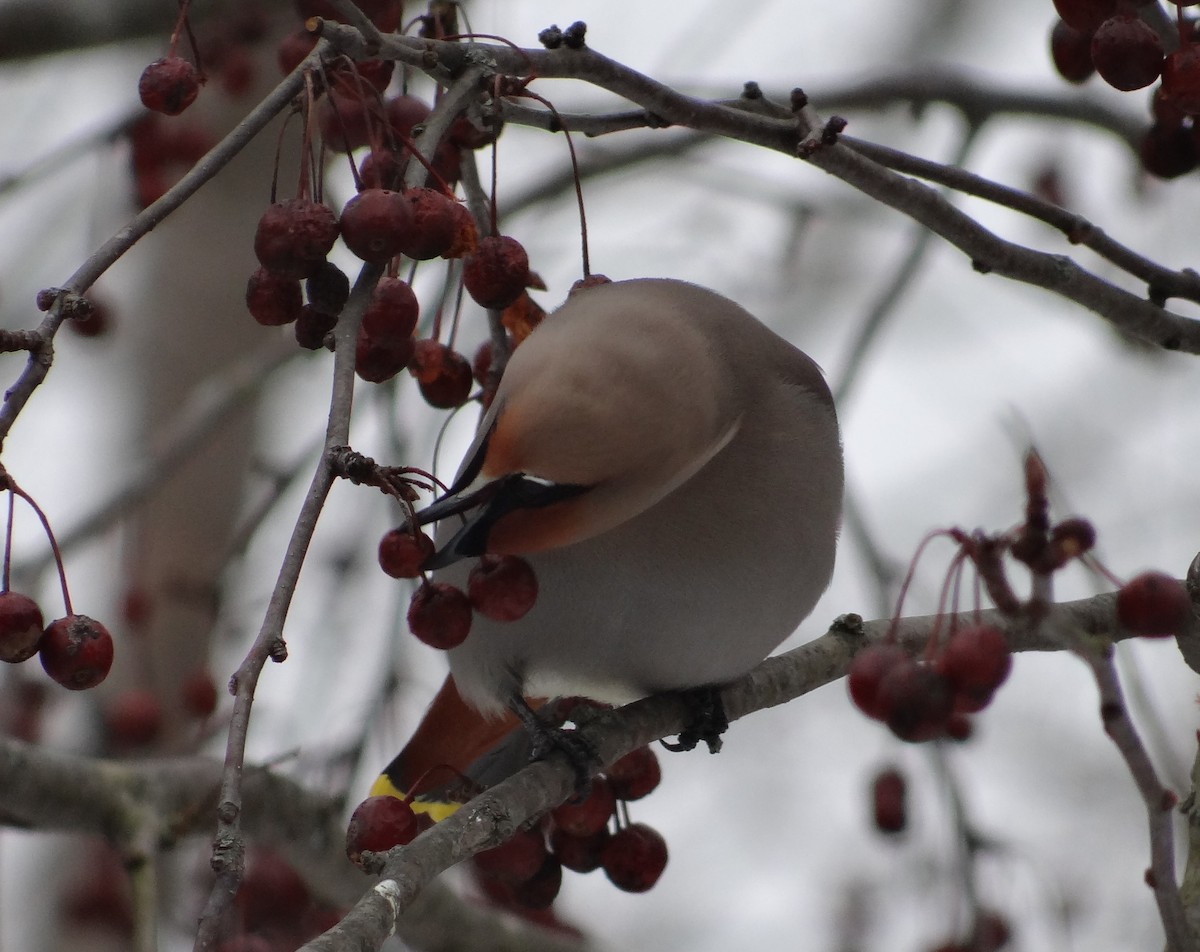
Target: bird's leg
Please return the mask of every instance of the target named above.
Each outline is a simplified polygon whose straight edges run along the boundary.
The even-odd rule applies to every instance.
[[[675,742],[660,741],[663,747],[674,752],[693,750],[702,741],[712,754],[718,753],[722,746],[721,736],[729,725],[721,696],[721,689],[716,686],[706,686],[678,692],[690,712],[688,724],[679,734]]]
[[[521,722],[532,740],[531,761],[541,759],[556,749],[561,751],[568,759],[574,771],[576,780],[576,795],[582,799],[590,792],[592,774],[602,766],[595,750],[577,733],[547,724],[529,705],[521,695],[515,694],[509,699],[508,706]]]

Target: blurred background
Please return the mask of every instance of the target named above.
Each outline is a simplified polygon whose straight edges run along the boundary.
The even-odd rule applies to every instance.
[[[1124,340],[1098,317],[1047,292],[976,273],[964,255],[810,165],[735,142],[692,143],[678,130],[576,138],[583,165],[622,158],[611,173],[584,178],[593,269],[615,279],[658,275],[695,281],[733,298],[815,357],[839,394],[851,509],[831,589],[790,645],[815,637],[840,613],[890,614],[896,585],[924,533],[941,525],[1002,530],[1022,518],[1021,456],[1035,444],[1052,472],[1054,512],[1087,516],[1099,532],[1098,556],[1121,577],[1152,566],[1181,577],[1200,545],[1198,362]],[[599,873],[567,876],[556,909],[602,948],[930,950],[966,926],[955,800],[986,844],[974,864],[981,901],[1012,924],[1011,949],[1157,949],[1163,936],[1143,874],[1149,858],[1144,807],[1098,719],[1095,687],[1083,663],[1065,654],[1025,655],[968,742],[941,751],[904,745],[852,708],[841,682],[733,725],[721,754],[663,755],[664,785],[632,811],[666,836],[672,861],[650,894],[621,894]],[[70,696],[27,664],[0,672],[0,701],[11,733],[26,695],[41,696],[35,736],[44,744],[83,751],[223,753],[227,695],[207,721],[188,717],[181,686],[201,669],[221,688],[254,639],[325,430],[332,357],[296,349],[290,328],[261,328],[243,308],[255,223],[269,199],[279,123],[99,280],[93,295],[111,311],[111,328],[93,338],[62,329],[52,370],[8,438],[3,463],[68,541],[66,563],[76,609],[106,621],[119,641],[114,673],[99,691]],[[1003,113],[972,129],[954,107],[881,94],[871,107],[837,106],[851,85],[878,78],[960,76],[955,83],[1105,105],[1126,129],[1148,123],[1148,90],[1121,94],[1097,81],[1073,88],[1054,73],[1046,42],[1056,14],[1050,0],[842,0],[711,0],[683,5],[609,1],[471,0],[470,27],[532,47],[544,26],[586,20],[591,47],[690,94],[730,99],[751,79],[782,101],[795,85],[849,120],[847,133],[1046,194],[1168,268],[1197,265],[1200,180],[1150,180],[1123,136],[1084,122]],[[36,327],[35,292],[61,283],[138,209],[127,138],[105,134],[138,112],[137,76],[167,48],[174,4],[15,2],[0,2],[0,51],[0,325]],[[285,632],[291,657],[263,672],[251,726],[249,755],[355,804],[407,736],[444,675],[444,659],[408,635],[402,618],[411,589],[378,570],[375,543],[400,514],[379,492],[338,484],[321,519]],[[522,241],[547,289],[534,297],[550,311],[580,274],[578,217],[562,137],[510,126],[498,142],[501,229]],[[0,948],[121,948],[63,913],[88,862],[76,837],[0,831]],[[388,385],[359,384],[351,442],[380,461],[452,474],[477,418],[472,403],[450,417],[424,403],[405,373]],[[1165,784],[1186,795],[1195,743],[1197,681],[1171,641],[1140,642],[1117,651],[1137,718]],[[278,81],[274,45],[299,22],[289,4],[262,4],[264,40],[246,48],[247,78],[235,95],[213,80],[180,123],[211,144]],[[1004,238],[1060,254],[1139,294],[1135,282],[1043,225],[973,199],[954,201]],[[179,848],[164,948],[190,948],[206,839]],[[164,704],[165,724],[147,745],[116,751],[104,714],[129,690],[149,690]],[[886,839],[870,823],[870,778],[891,762],[907,773],[913,805],[908,831]],[[59,600],[37,520],[17,507],[14,576],[47,607]],[[614,112],[622,104],[577,82],[541,81],[532,86],[564,112]],[[932,612],[952,551],[935,543],[922,558],[905,612]],[[488,333],[483,311],[466,303],[455,345],[469,356]],[[1058,598],[1082,597],[1109,587],[1077,567],[1059,574]],[[354,190],[344,158],[326,170],[326,197],[337,208]],[[413,286],[428,305],[443,281],[437,264],[419,269]],[[856,344],[874,310],[884,317],[851,374]],[[18,376],[24,355],[0,355],[6,387]],[[353,276],[355,261],[339,246],[334,258]],[[296,128],[285,133],[285,155],[298,151]],[[491,154],[475,155],[486,183]]]

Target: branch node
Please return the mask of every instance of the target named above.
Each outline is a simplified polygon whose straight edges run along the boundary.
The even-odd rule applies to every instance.
[[[748,100],[758,100],[763,98],[763,93],[759,84],[754,81],[747,81],[744,85],[741,98]]]
[[[564,44],[567,48],[575,50],[583,49],[586,45],[585,40],[587,28],[586,24],[582,21],[576,21],[563,31],[562,38]]]
[[[554,23],[553,25],[539,32],[537,37],[539,41],[546,49],[551,50],[557,49],[561,47],[564,41],[563,31]]]

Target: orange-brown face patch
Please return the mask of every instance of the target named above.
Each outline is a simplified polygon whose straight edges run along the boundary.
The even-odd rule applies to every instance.
[[[525,555],[561,547],[579,540],[586,521],[584,506],[580,500],[572,499],[542,507],[514,511],[503,516],[494,524],[488,534],[487,552],[500,554]]]
[[[521,472],[520,451],[518,435],[522,430],[518,412],[511,407],[506,406],[499,412],[489,436],[484,461],[480,471],[482,475],[490,479],[516,472]]]

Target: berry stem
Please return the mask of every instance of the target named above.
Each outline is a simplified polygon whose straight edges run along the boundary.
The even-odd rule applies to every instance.
[[[15,502],[15,494],[10,490],[8,498],[8,506],[3,563],[3,591],[8,592],[10,588],[11,562],[11,555]]]
[[[74,614],[70,598],[64,565],[60,549],[47,517],[30,495],[23,490],[8,475],[7,480],[9,489],[12,494],[18,495],[29,504],[36,514],[41,522],[49,542],[57,569],[61,586],[66,616]],[[5,568],[5,586],[7,589],[7,555],[6,553]]]

